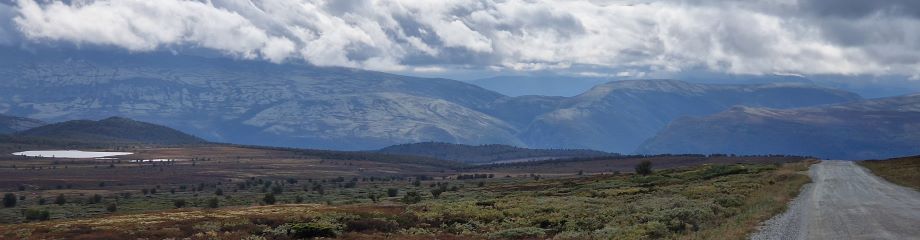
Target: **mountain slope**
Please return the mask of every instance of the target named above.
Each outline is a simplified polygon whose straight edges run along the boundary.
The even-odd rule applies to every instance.
[[[697,84],[673,80],[643,80],[639,81],[619,81],[596,86],[589,91],[564,101],[562,107],[538,116],[518,135],[528,146],[538,148],[584,148],[626,153],[633,152],[644,140],[653,136],[673,120],[685,116],[700,116],[719,112],[736,105],[779,108],[787,108],[846,102],[860,100],[859,96],[852,93],[802,84],[733,85]]]
[[[39,120],[4,115],[0,114],[0,134],[7,134],[28,129],[44,125],[45,123]]]
[[[419,143],[395,145],[381,149],[377,152],[396,154],[422,156],[457,161],[467,163],[489,163],[506,160],[514,160],[548,158],[596,157],[599,156],[610,156],[614,154],[599,151],[579,149],[530,149],[498,144],[480,145],[476,146],[468,145],[434,142]]]
[[[136,143],[159,144],[174,145],[204,143],[205,141],[201,139],[167,127],[118,117],[113,117],[97,121],[83,120],[75,120],[51,124],[15,133],[14,136],[23,137],[27,137],[84,142],[105,143],[109,142],[114,143]]]
[[[720,153],[761,154],[778,153],[816,156],[837,159],[860,159],[883,158],[916,154],[920,153],[920,94],[906,96],[868,100],[852,103],[783,110],[764,108],[738,107],[710,116],[694,118],[686,118],[676,121],[640,147],[640,153]]]
[[[395,144],[432,141],[465,144],[500,144],[538,148],[592,149],[628,153],[678,117],[712,114],[737,105],[784,108],[853,101],[860,98],[851,93],[799,84],[747,85],[694,84],[671,80],[620,81],[603,84],[575,97],[528,96],[510,97],[469,84],[447,79],[419,78],[344,68],[315,67],[297,63],[285,64],[164,54],[137,54],[68,50],[32,52],[0,47],[0,112],[52,122],[120,116],[163,125],[213,141],[243,144],[354,150],[378,149]]]
[[[7,54],[0,58],[0,84],[10,87],[0,88],[0,109],[15,114],[50,121],[63,121],[77,119],[96,119],[116,115],[164,125],[215,141],[245,144],[343,149],[352,150],[375,149],[395,144],[423,141],[447,141],[461,143],[488,143],[521,144],[515,136],[516,130],[508,123],[479,111],[504,95],[454,80],[418,78],[343,68],[312,67],[301,64],[274,64],[257,61],[242,61],[162,54],[141,54],[137,55],[75,51],[32,53],[2,48]]]
[[[479,79],[469,81],[469,83],[510,96],[522,96],[533,95],[570,97],[582,93],[596,85],[605,83],[612,80],[611,78],[591,77],[553,76],[497,76],[495,77]]]

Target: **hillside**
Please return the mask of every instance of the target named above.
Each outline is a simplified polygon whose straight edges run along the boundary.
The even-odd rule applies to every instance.
[[[106,143],[139,143],[173,145],[205,143],[203,139],[163,126],[117,117],[111,117],[100,121],[76,120],[51,124],[15,133],[14,136],[44,139],[65,140],[77,142]]]
[[[46,124],[39,120],[10,116],[0,114],[0,134],[7,134],[28,129],[40,126]]]
[[[853,103],[783,110],[766,108],[738,107],[714,115],[695,118],[684,118],[671,124],[659,134],[645,143],[639,150],[644,153],[665,153],[672,152],[695,153],[722,153],[755,154],[780,153],[815,156],[834,159],[876,159],[919,154],[920,147],[920,94],[868,100]]]
[[[614,154],[594,150],[576,149],[531,149],[505,145],[496,144],[480,145],[476,146],[457,144],[434,142],[427,142],[423,143],[419,143],[396,145],[384,148],[378,151],[385,153],[422,156],[430,157],[467,163],[488,163],[511,160],[543,159],[552,158],[593,157],[602,156],[609,156]]]
[[[284,64],[166,54],[122,54],[103,52],[61,50],[33,53],[0,47],[0,74],[11,77],[0,78],[0,105],[9,106],[11,113],[52,122],[80,119],[98,119],[115,115],[163,125],[214,141],[245,144],[353,150],[376,149],[395,144],[436,140],[460,143],[492,143],[521,144],[514,135],[515,127],[502,120],[476,110],[504,96],[466,83],[444,79],[416,78],[356,69],[308,66],[301,63]]]
[[[589,91],[572,98],[564,100],[560,107],[538,116],[517,135],[530,147],[539,148],[583,148],[625,153],[631,153],[645,140],[653,136],[675,119],[686,116],[702,116],[719,112],[737,105],[756,107],[789,108],[855,101],[861,99],[858,95],[848,92],[802,84],[725,85],[715,84],[697,84],[673,80],[643,80],[639,81],[619,81],[596,86]]]
[[[343,150],[367,150],[411,142],[442,142],[473,145],[499,144],[540,148],[594,149],[611,152],[631,153],[644,140],[651,137],[674,119],[684,116],[700,116],[723,111],[735,105],[758,107],[787,108],[846,102],[860,99],[856,94],[802,84],[737,85],[695,84],[672,80],[619,81],[600,85],[574,97],[530,96],[510,97],[466,83],[447,79],[410,77],[355,69],[311,66],[300,63],[276,64],[262,62],[166,54],[137,54],[68,50],[46,50],[30,52],[0,47],[0,82],[0,105],[8,109],[7,113],[52,122],[120,116],[170,127],[211,141],[255,145]]]

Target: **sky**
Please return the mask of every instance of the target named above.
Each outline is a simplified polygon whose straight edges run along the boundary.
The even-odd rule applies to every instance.
[[[64,1],[0,0],[0,45],[39,47],[66,46],[108,48],[137,52],[207,50],[229,58],[264,60],[277,63],[304,61],[317,66],[339,66],[400,73],[437,76],[487,75],[496,73],[561,72],[578,76],[643,78],[662,74],[701,71],[729,74],[781,74],[827,76],[840,76],[920,82],[920,0],[668,0],[658,1],[636,0],[611,1],[595,0],[379,0],[221,0],[199,1],[163,0],[78,0]]]

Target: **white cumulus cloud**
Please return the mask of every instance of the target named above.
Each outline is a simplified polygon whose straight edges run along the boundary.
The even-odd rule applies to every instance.
[[[578,65],[626,69],[647,69],[651,71],[678,71],[701,68],[726,73],[757,74],[781,72],[800,74],[893,74],[916,76],[920,73],[920,5],[906,0],[867,5],[857,0],[702,1],[480,0],[217,0],[203,1],[181,0],[119,0],[51,1],[18,0],[12,5],[0,6],[0,17],[11,18],[0,22],[0,42],[17,40],[16,33],[33,42],[54,41],[119,47],[133,51],[154,51],[175,46],[212,49],[234,57],[282,62],[291,59],[301,59],[320,66],[343,66],[378,70],[432,72],[458,67],[463,68],[529,70],[563,69]]]

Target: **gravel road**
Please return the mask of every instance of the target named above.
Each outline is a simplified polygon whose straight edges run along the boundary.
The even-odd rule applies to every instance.
[[[811,167],[809,174],[814,182],[806,185],[802,192],[790,205],[788,211],[765,222],[760,232],[754,234],[751,239],[886,239],[920,239],[920,192],[890,183],[874,175],[866,169],[850,161],[824,161]]]

